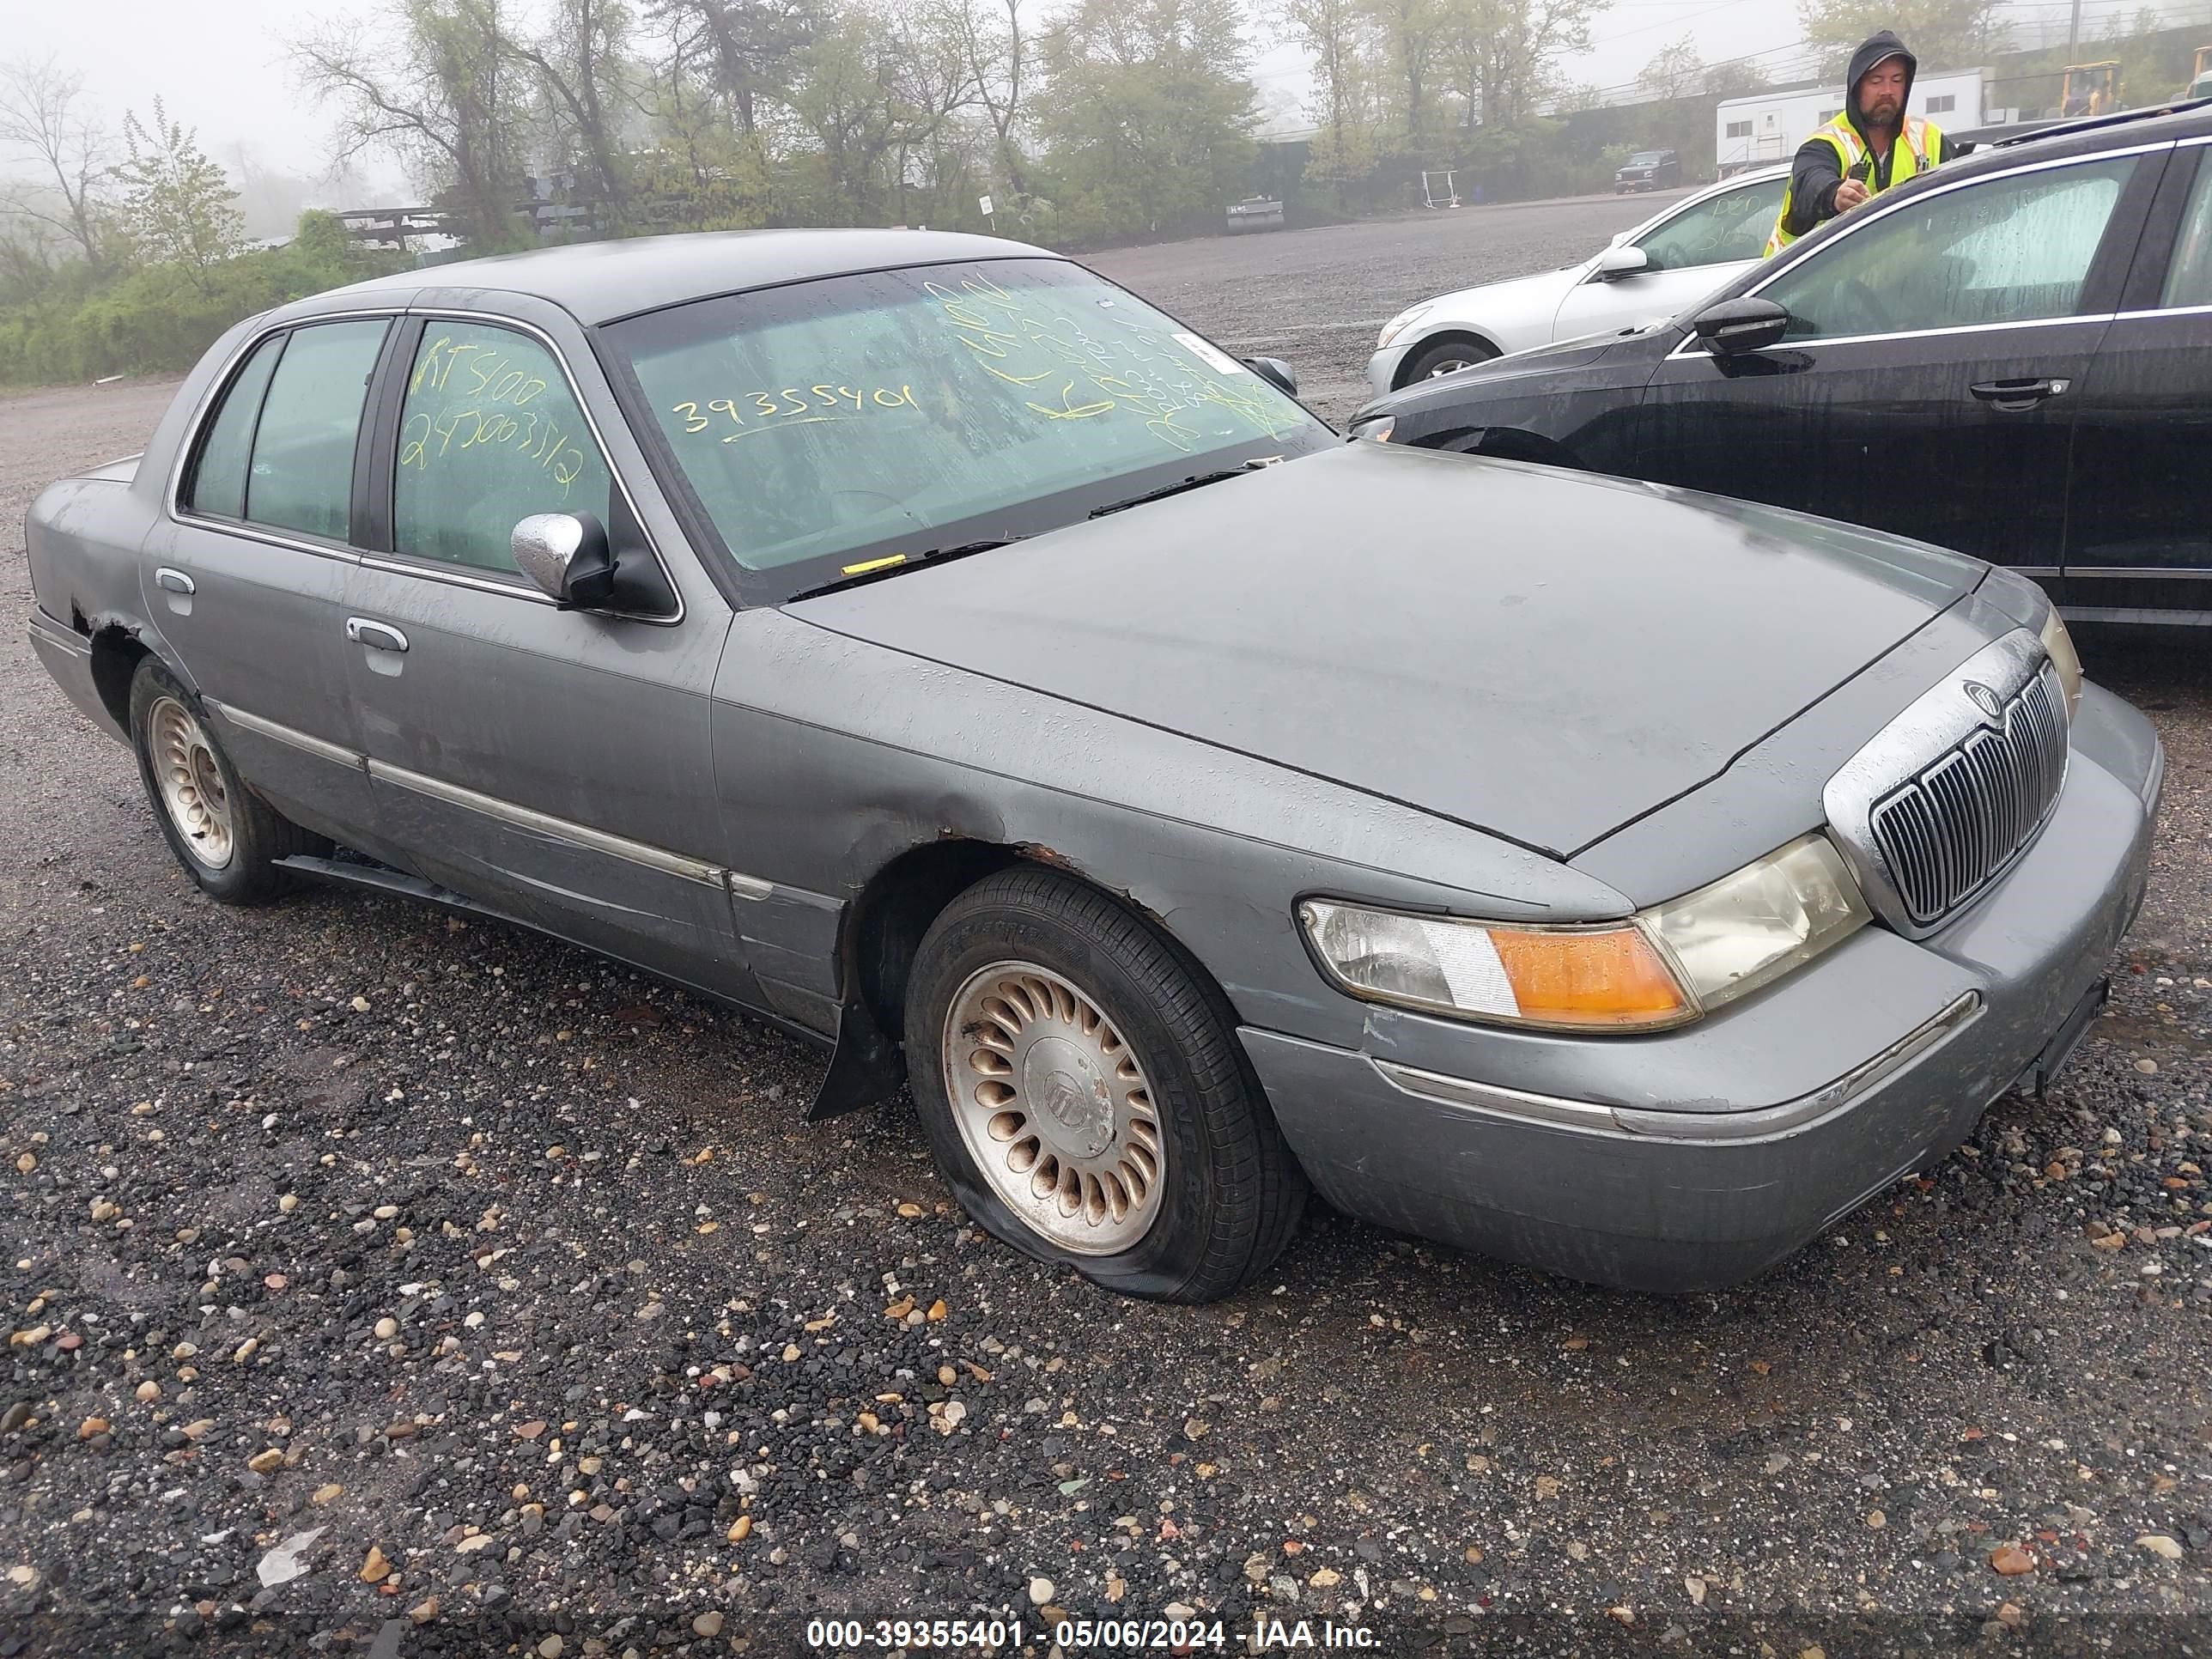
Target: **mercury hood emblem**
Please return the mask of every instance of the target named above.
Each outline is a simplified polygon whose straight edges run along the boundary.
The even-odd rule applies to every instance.
[[[2002,714],[2002,704],[1996,693],[1990,687],[1976,681],[1969,679],[1961,681],[1962,688],[1971,701],[1992,721],[2001,720]]]

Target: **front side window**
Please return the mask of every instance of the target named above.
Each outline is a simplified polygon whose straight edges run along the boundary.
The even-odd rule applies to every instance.
[[[1760,292],[1790,312],[1792,338],[1836,337],[2018,323],[2072,315],[2135,158],[2120,158],[2004,177],[1918,199],[1827,244],[1778,276]]]
[[[285,342],[281,334],[264,338],[233,378],[213,418],[204,427],[190,477],[182,494],[182,504],[188,511],[232,520],[242,519],[255,428],[269,384]]]
[[[608,331],[690,488],[732,558],[747,571],[777,573],[765,586],[789,595],[860,566],[980,538],[1008,538],[1081,518],[1089,508],[1195,474],[1330,444],[1328,430],[1252,370],[1125,291],[1064,260],[1035,258],[919,267],[840,276],[684,305],[617,325]]]
[[[512,532],[519,520],[541,513],[590,513],[605,524],[610,520],[611,472],[558,362],[544,345],[519,330],[434,317],[426,326],[410,371],[394,475],[393,526],[395,551],[414,557],[496,572],[513,572]]]
[[[252,463],[242,516],[251,522],[339,541],[348,538],[355,451],[367,390],[389,322],[382,319],[301,326],[288,335],[262,404],[252,441]]]
[[[2166,308],[2212,306],[2212,167],[2200,159],[2191,196],[2178,232],[2160,302]]]
[[[1761,258],[1778,210],[1785,179],[1778,178],[1745,185],[1701,202],[1655,228],[1634,244],[1647,253],[1650,269],[1665,270]]]

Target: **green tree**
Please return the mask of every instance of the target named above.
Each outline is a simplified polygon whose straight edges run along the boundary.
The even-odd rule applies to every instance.
[[[461,232],[480,250],[516,246],[525,239],[515,213],[523,177],[522,154],[531,114],[528,82],[513,70],[515,44],[501,0],[386,0],[374,21],[337,25],[293,43],[294,73],[305,89],[335,109],[342,158],[377,149],[398,156],[449,210]]]
[[[198,274],[240,251],[244,222],[234,204],[236,195],[223,171],[201,151],[195,132],[167,117],[162,100],[154,100],[151,125],[126,114],[124,132],[129,158],[114,170],[124,191],[120,216],[125,233],[145,262],[175,264]]]
[[[2002,14],[2003,0],[1799,0],[1799,18],[1806,40],[1817,53],[1821,74],[1840,78],[1855,48],[1871,33],[1886,27],[1898,33],[1913,51],[1923,70],[1976,66],[2004,46],[2008,30]]]
[[[41,61],[0,67],[0,149],[15,149],[27,158],[33,172],[30,179],[0,179],[0,216],[23,221],[31,228],[10,239],[22,247],[45,247],[50,233],[72,244],[87,265],[97,270],[106,261],[112,169],[117,158],[112,138],[82,98],[82,76],[64,70],[52,58]]]
[[[1049,72],[1050,101],[1040,122],[1062,227],[1077,240],[1218,225],[1223,205],[1235,198],[1253,158],[1254,97],[1235,0],[1079,0],[1048,35],[1044,52]]]
[[[1706,71],[1692,36],[1686,34],[1662,49],[1650,60],[1638,76],[1638,86],[1655,99],[1670,100],[1688,96],[1698,90]]]

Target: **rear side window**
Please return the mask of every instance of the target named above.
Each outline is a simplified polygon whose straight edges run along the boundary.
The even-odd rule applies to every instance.
[[[395,550],[415,557],[493,571],[513,572],[512,532],[519,520],[543,513],[589,513],[608,521],[611,475],[560,365],[550,350],[528,335],[499,326],[434,319],[426,328],[410,374],[394,479],[393,523]]]
[[[252,441],[252,465],[242,516],[253,523],[339,541],[348,538],[354,457],[368,386],[389,323],[378,319],[302,326],[289,335],[265,394]]]
[[[282,335],[264,339],[234,377],[213,419],[207,423],[182,502],[188,511],[233,520],[242,517],[253,433],[266,390],[283,344]]]

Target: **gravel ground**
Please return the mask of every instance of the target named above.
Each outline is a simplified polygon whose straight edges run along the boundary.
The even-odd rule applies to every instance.
[[[1255,1616],[1364,1626],[1377,1652],[2185,1652],[2212,1628],[2212,1459],[2206,1378],[2212,1203],[2197,1162],[2211,1133],[2211,670],[2197,640],[2086,639],[2092,671],[2152,709],[2172,762],[2149,904],[2115,969],[2117,1000],[2048,1099],[2000,1101],[1960,1155],[1879,1200],[1770,1277],[1732,1294],[1667,1300],[1603,1293],[1399,1239],[1316,1207],[1272,1277],[1235,1303],[1194,1310],[1118,1302],[983,1238],[948,1202],[906,1105],[807,1128],[799,1116],[821,1061],[794,1042],[562,945],[349,892],[243,913],[205,903],[167,859],[125,753],[72,714],[10,624],[0,635],[0,1150],[9,1345],[0,1371],[0,1655],[805,1652],[810,1617],[1120,1618],[1197,1613],[1240,1647]],[[1103,262],[1231,338],[1334,343],[1303,354],[1315,375],[1356,376],[1368,318],[1477,273],[1563,258],[1649,204],[1575,204],[1121,252]],[[14,527],[39,483],[142,442],[167,388],[121,386],[0,402],[0,523]],[[30,602],[19,538],[7,531],[0,592],[11,615]]]

